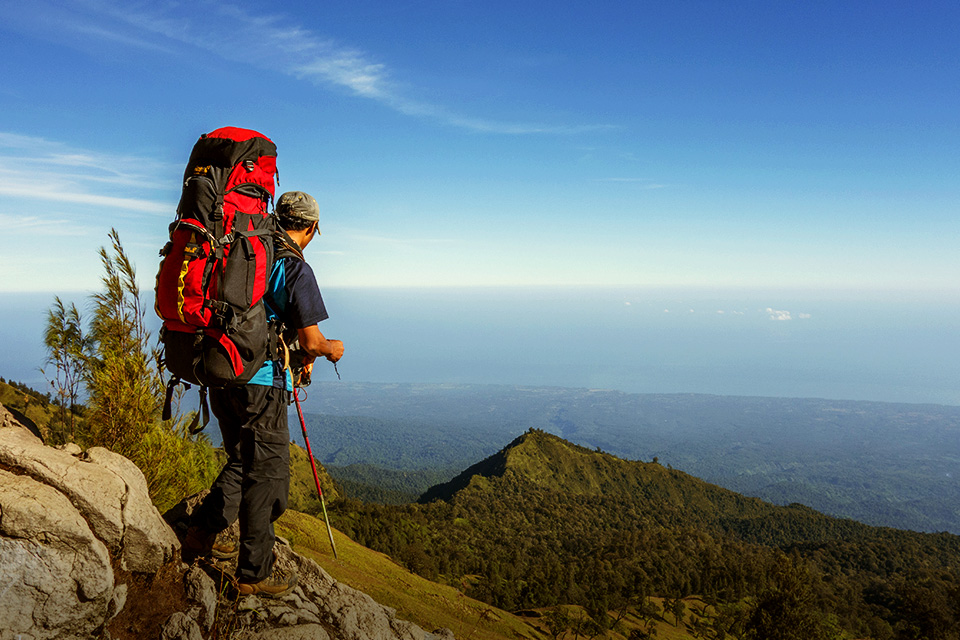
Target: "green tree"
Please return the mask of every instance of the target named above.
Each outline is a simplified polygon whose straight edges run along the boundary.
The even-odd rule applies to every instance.
[[[159,419],[165,389],[156,364],[158,353],[150,347],[150,335],[145,326],[143,309],[134,266],[125,253],[116,230],[112,229],[109,236],[112,244],[112,253],[102,247],[99,253],[105,274],[100,278],[104,289],[93,296],[95,308],[89,331],[89,344],[86,362],[90,438],[98,444],[130,457],[140,448],[149,430]]]
[[[566,610],[561,607],[557,607],[547,611],[543,616],[543,620],[549,632],[555,640],[559,639],[572,625],[572,619]]]
[[[51,444],[57,445],[76,439],[76,417],[79,401],[79,394],[83,381],[88,340],[83,331],[81,318],[76,306],[72,303],[67,307],[60,298],[56,297],[53,307],[48,311],[44,340],[48,353],[46,361],[48,368],[43,371],[54,390],[54,400],[57,410],[50,425]]]
[[[164,385],[158,364],[159,351],[152,346],[133,263],[128,259],[116,230],[110,230],[111,247],[99,249],[104,272],[101,291],[93,295],[94,310],[87,331],[83,332],[80,316],[72,304],[69,309],[57,298],[49,313],[45,340],[48,350],[48,360],[58,371],[62,402],[75,403],[80,380],[86,389],[87,403],[83,427],[70,434],[80,445],[105,447],[129,458],[144,472],[152,500],[163,511],[184,497],[210,484],[221,466],[220,456],[205,436],[191,436],[186,425],[192,416],[177,415],[173,420],[161,421]]]
[[[816,595],[812,585],[814,579],[802,562],[783,556],[776,561],[769,585],[759,596],[746,624],[746,637],[752,640],[831,640],[838,637],[836,631],[826,624],[816,602]]]
[[[631,630],[628,640],[650,640],[656,637],[657,633],[657,628],[653,620],[646,620],[645,625]]]
[[[674,626],[679,627],[683,621],[685,610],[685,605],[681,597],[676,597],[674,598],[664,598],[664,611],[670,613],[674,618]]]

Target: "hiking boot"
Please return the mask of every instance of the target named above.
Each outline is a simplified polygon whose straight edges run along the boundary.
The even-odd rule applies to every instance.
[[[184,562],[190,564],[198,558],[212,556],[218,559],[231,559],[237,557],[239,553],[238,544],[227,540],[220,540],[217,533],[211,533],[197,526],[190,526],[182,543],[181,557]]]
[[[237,587],[240,594],[245,596],[250,595],[273,598],[278,598],[283,596],[292,591],[297,585],[297,577],[296,573],[288,573],[276,567],[275,566],[270,576],[256,583],[252,583],[238,582]]]
[[[215,558],[223,560],[230,560],[238,557],[239,553],[239,545],[237,541],[232,541],[224,539],[218,535],[211,548],[211,555]]]

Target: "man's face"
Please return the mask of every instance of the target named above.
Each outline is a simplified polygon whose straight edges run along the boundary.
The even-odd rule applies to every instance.
[[[308,229],[304,239],[303,248],[304,248],[313,240],[315,236],[321,235],[318,228],[318,222],[314,222],[309,229]]]

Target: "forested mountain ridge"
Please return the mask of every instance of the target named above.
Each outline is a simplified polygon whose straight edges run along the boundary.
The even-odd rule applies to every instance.
[[[420,499],[421,503],[439,499],[453,500],[457,492],[474,484],[486,484],[493,477],[512,477],[526,481],[544,489],[571,495],[589,496],[636,501],[655,500],[661,510],[710,511],[736,512],[758,516],[766,512],[769,505],[758,499],[744,497],[673,469],[668,469],[655,462],[648,463],[624,460],[597,450],[590,450],[543,431],[531,430],[519,437],[498,453],[469,468],[449,483],[432,487]]]
[[[950,406],[801,398],[732,397],[691,394],[634,394],[608,390],[488,385],[429,385],[320,382],[306,409],[314,452],[329,467],[365,463],[364,481],[375,480],[375,468],[447,474],[446,480],[533,427],[591,449],[598,448],[630,461],[658,459],[663,463],[737,492],[779,504],[803,503],[821,512],[873,524],[922,531],[960,531],[960,407]],[[421,493],[434,483],[410,475],[405,491]],[[348,476],[334,467],[331,471],[339,480]]]
[[[717,613],[709,623],[728,633],[786,592],[793,594],[791,615],[799,616],[821,631],[805,637],[838,637],[840,627],[852,638],[960,638],[960,537],[949,534],[926,534],[879,527],[827,516],[800,505],[781,507],[741,495],[658,464],[622,460],[605,453],[575,445],[543,431],[532,430],[446,484],[436,486],[423,496],[422,504],[393,507],[344,501],[338,514],[338,525],[361,543],[384,552],[426,577],[465,586],[469,594],[506,609],[580,604],[599,615],[651,595],[675,598],[699,594],[715,605]]]
[[[483,492],[491,490],[493,480],[507,484],[521,484],[564,495],[627,503],[659,526],[694,526],[734,535],[748,541],[783,546],[855,538],[927,541],[920,545],[927,548],[930,541],[937,541],[930,549],[946,545],[946,564],[960,569],[960,536],[948,534],[924,534],[868,525],[851,520],[824,515],[803,505],[776,506],[757,498],[746,497],[675,469],[667,468],[656,462],[627,461],[598,450],[591,450],[545,432],[531,429],[502,450],[468,469],[450,482],[433,487],[420,498],[424,504],[438,499],[456,503],[461,491]]]

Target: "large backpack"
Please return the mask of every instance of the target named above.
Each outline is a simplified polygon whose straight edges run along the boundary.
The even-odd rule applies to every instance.
[[[174,222],[170,226],[170,240],[160,252],[162,257],[156,283],[156,311],[164,322],[160,334],[163,345],[163,364],[171,375],[164,414],[169,418],[169,404],[174,386],[182,381],[208,387],[222,387],[247,383],[268,358],[275,333],[268,327],[263,300],[274,258],[272,236],[277,228],[274,214],[269,209],[275,192],[276,146],[270,139],[255,131],[227,126],[201,136],[193,149],[184,174],[183,190]]]

